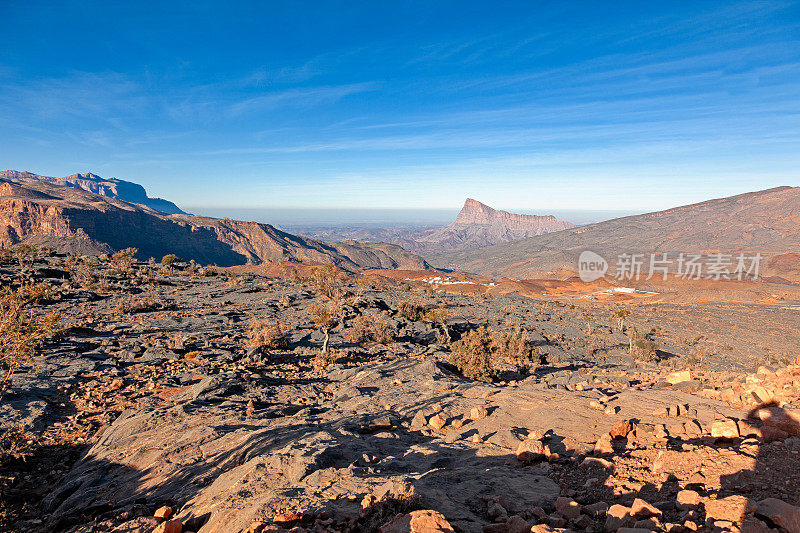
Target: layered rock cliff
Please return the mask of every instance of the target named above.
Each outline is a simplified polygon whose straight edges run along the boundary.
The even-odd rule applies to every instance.
[[[28,172],[23,172],[12,170],[0,171],[0,179],[7,179],[19,182],[43,182],[74,187],[103,196],[115,198],[128,202],[143,205],[165,214],[184,214],[182,210],[172,202],[159,198],[152,198],[148,196],[146,190],[141,185],[115,178],[106,179],[91,173],[79,173],[64,177],[52,177],[39,175]]]
[[[193,259],[201,263],[224,266],[271,261],[283,261],[333,263],[346,270],[355,271],[371,268],[423,269],[428,267],[425,261],[397,246],[349,241],[326,243],[285,233],[267,224],[184,215],[165,215],[147,207],[87,191],[80,188],[41,181],[17,182],[0,179],[0,246],[8,247],[21,242],[45,244],[56,249],[92,253],[136,247],[140,258],[159,257],[172,252],[186,260]]]

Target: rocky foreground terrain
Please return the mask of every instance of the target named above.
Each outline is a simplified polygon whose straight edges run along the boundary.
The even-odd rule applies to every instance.
[[[20,365],[0,402],[3,435],[0,468],[1,529],[13,531],[132,532],[429,531],[499,532],[592,531],[800,531],[800,363],[792,334],[799,324],[790,304],[637,306],[595,302],[458,295],[418,289],[381,276],[344,277],[332,269],[284,268],[280,276],[179,263],[140,263],[125,256],[86,258],[31,250],[0,259],[0,279],[36,315],[59,313],[58,332],[39,347],[35,367]]]

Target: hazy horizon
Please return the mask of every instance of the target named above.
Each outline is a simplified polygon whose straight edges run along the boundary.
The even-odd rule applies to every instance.
[[[289,229],[294,228],[315,226],[320,227],[363,227],[368,228],[445,226],[453,222],[460,209],[336,209],[266,208],[262,209],[240,208],[185,207],[186,211],[193,214],[223,218],[261,222]],[[636,211],[608,210],[530,210],[522,209],[513,211],[518,214],[541,215],[552,215],[559,219],[578,225],[582,225],[640,213]]]

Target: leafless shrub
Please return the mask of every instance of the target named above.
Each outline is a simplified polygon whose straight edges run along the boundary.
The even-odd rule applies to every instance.
[[[18,292],[21,298],[27,303],[47,303],[59,300],[61,298],[61,294],[52,284],[45,282],[33,282],[29,283],[24,283],[19,287]]]
[[[496,375],[493,359],[495,350],[493,337],[489,329],[483,326],[465,334],[462,338],[451,345],[450,362],[466,377],[482,381],[491,382]]]
[[[284,349],[288,348],[288,337],[279,321],[275,321],[270,319],[264,319],[252,318],[246,333],[247,337],[247,347],[251,348]]]
[[[325,335],[322,348],[322,353],[327,355],[330,336],[330,332],[338,323],[338,317],[340,313],[340,307],[332,301],[325,304],[321,304],[315,303],[309,307],[308,312],[312,322],[322,330]]]
[[[411,321],[421,321],[425,316],[426,310],[425,306],[413,301],[405,300],[399,303],[398,309],[400,316]]]
[[[449,343],[451,340],[451,335],[447,323],[450,313],[446,306],[440,304],[439,306],[427,312],[424,317],[424,320],[433,324],[439,325],[441,329],[439,337],[439,343]]]
[[[422,500],[418,496],[410,495],[398,495],[394,496],[387,496],[380,500],[377,500],[368,507],[362,511],[362,515],[357,522],[358,526],[358,531],[362,531],[366,533],[377,533],[382,530],[382,527],[399,515],[405,514],[413,511],[423,509]]]
[[[159,310],[164,307],[156,298],[152,292],[148,292],[145,296],[141,297],[128,296],[119,300],[115,308],[116,313],[121,315],[126,314],[134,314]]]
[[[32,264],[36,259],[38,255],[38,250],[35,246],[28,244],[22,243],[15,246],[13,249],[14,254],[18,261],[20,268],[24,269]]]
[[[111,265],[114,271],[121,274],[130,273],[135,254],[138,252],[138,248],[126,248],[113,254],[110,259]]]
[[[455,365],[464,376],[481,381],[491,382],[497,376],[496,365],[501,362],[508,363],[529,371],[536,366],[539,352],[520,329],[511,333],[494,333],[488,328],[483,326],[465,334],[462,338],[451,345],[450,362]]]
[[[31,452],[33,435],[25,430],[23,425],[20,425],[4,429],[0,435],[0,465],[12,460],[24,460],[31,455]]]
[[[336,300],[342,297],[343,293],[342,282],[344,277],[340,270],[332,264],[328,264],[316,267],[312,270],[309,282],[316,292],[330,299]]]
[[[35,356],[39,347],[44,340],[56,333],[56,325],[59,319],[59,315],[54,313],[43,316],[36,313],[27,306],[32,302],[19,292],[6,289],[0,292],[0,337],[4,340],[0,345],[0,397],[7,390],[13,373],[24,363],[35,365]]]
[[[396,331],[393,325],[386,317],[379,315],[372,315],[360,314],[351,322],[351,326],[346,333],[347,338],[353,342],[362,343],[368,343],[389,344],[395,341]]]

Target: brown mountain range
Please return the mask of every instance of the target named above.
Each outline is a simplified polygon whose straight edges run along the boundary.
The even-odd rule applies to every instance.
[[[408,250],[426,256],[431,256],[507,242],[575,227],[571,223],[559,220],[552,216],[522,215],[494,209],[476,200],[470,198],[465,201],[464,205],[453,223],[445,227],[431,228],[299,228],[300,233],[324,240],[346,238],[362,241],[383,241],[399,245]]]
[[[507,243],[444,255],[435,259],[436,266],[496,276],[521,279],[575,273],[580,252],[591,249],[606,259],[613,270],[618,254],[671,253],[674,260],[679,253],[715,254],[760,253],[765,257],[764,267],[775,275],[792,277],[791,273],[797,271],[798,263],[796,252],[800,251],[800,188],[784,186],[645,214],[625,217]]]
[[[146,206],[87,191],[77,186],[60,184],[43,180],[15,181],[0,178],[0,246],[7,247],[22,242],[49,246],[57,250],[94,254],[131,247],[139,249],[139,258],[156,257],[173,252],[185,260],[194,259],[204,264],[227,266],[251,263],[292,261],[301,262],[333,263],[346,270],[355,271],[370,268],[424,269],[429,266],[425,261],[395,245],[363,243],[351,241],[326,243],[285,233],[269,225],[252,222],[217,219],[184,214],[166,215]]]
[[[143,205],[165,214],[180,214],[185,213],[172,202],[159,198],[152,198],[148,196],[144,188],[138,184],[115,178],[106,179],[91,173],[79,173],[59,178],[39,175],[28,172],[23,172],[12,170],[0,171],[0,179],[7,179],[19,182],[42,182],[79,188],[100,195],[119,199],[128,202]]]

